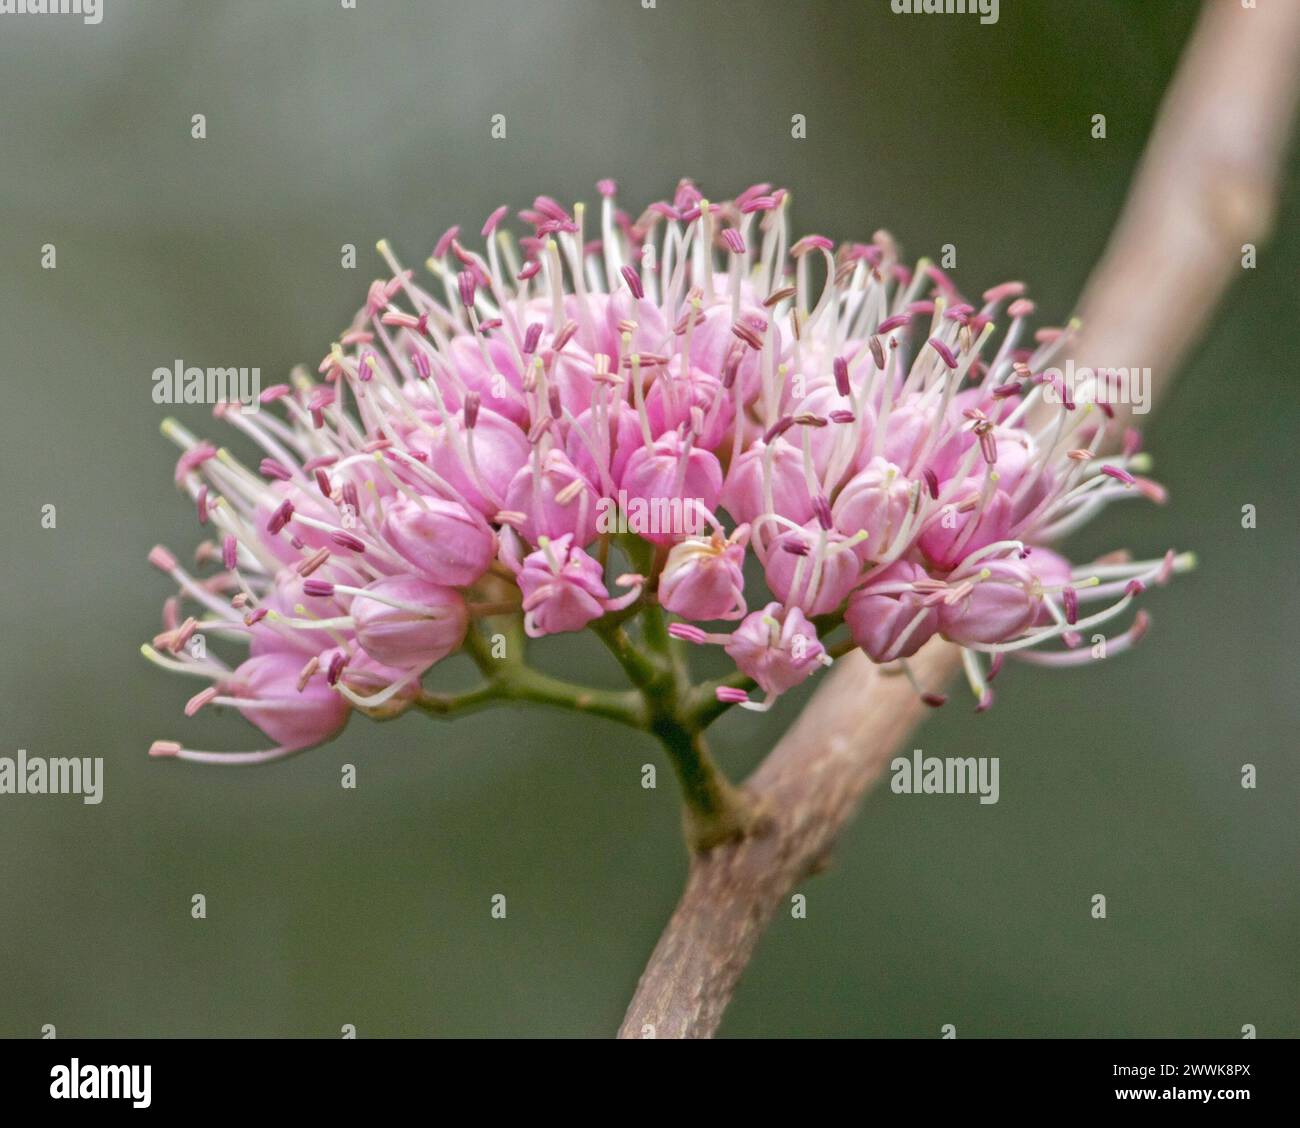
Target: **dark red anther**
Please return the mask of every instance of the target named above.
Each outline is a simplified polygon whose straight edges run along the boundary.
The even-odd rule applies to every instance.
[[[793,416],[784,416],[775,423],[763,436],[763,443],[769,445],[793,426],[795,422]]]
[[[294,513],[293,503],[286,497],[272,513],[266,524],[267,530],[273,535],[277,534],[282,530]]]
[[[359,514],[360,509],[357,489],[355,483],[351,481],[346,481],[342,488],[342,494],[345,505],[349,507],[353,514]]]
[[[281,481],[291,480],[292,472],[280,462],[271,458],[263,458],[259,465],[259,472],[265,477]]]
[[[481,404],[481,398],[478,392],[470,391],[465,394],[463,409],[464,426],[468,430],[472,430],[476,424]]]
[[[621,273],[630,291],[635,299],[640,300],[644,298],[644,290],[641,279],[634,268],[629,265],[624,265],[621,269]]]
[[[1067,622],[1073,626],[1078,620],[1078,600],[1077,593],[1073,587],[1067,585],[1062,592],[1062,598]]]
[[[458,280],[459,294],[462,305],[467,309],[472,308],[475,299],[476,283],[473,275],[470,271],[466,270],[458,273]]]
[[[931,337],[928,342],[939,354],[946,366],[950,369],[955,369],[957,366],[957,358],[948,345],[937,337]]]
[[[849,396],[851,391],[849,379],[847,358],[842,357],[836,357],[833,362],[834,379],[838,393],[842,396]]]
[[[341,548],[360,553],[365,552],[366,546],[364,541],[352,534],[343,530],[333,530],[329,533],[331,542]]]

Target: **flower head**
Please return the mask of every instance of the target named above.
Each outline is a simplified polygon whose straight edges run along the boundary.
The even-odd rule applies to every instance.
[[[1029,333],[1034,307],[1011,282],[968,301],[951,278],[924,261],[909,269],[883,231],[868,244],[789,236],[789,193],[758,184],[728,202],[709,201],[688,181],[635,217],[617,208],[613,182],[602,181],[598,215],[541,196],[518,215],[529,231],[513,240],[495,211],[476,250],[452,231],[438,241],[423,280],[380,244],[386,272],[316,369],[262,392],[267,411],[247,414],[222,404],[215,413],[260,449],[254,465],[168,421],[163,430],[182,449],[175,476],[216,538],[199,550],[208,575],[190,574],[163,548],[150,557],[178,586],[147,656],[160,665],[210,680],[191,706],[231,704],[275,744],[232,761],[277,758],[334,735],[354,708],[387,717],[421,699],[421,675],[478,638],[476,618],[516,615],[530,638],[595,626],[607,635],[632,615],[671,613],[676,638],[721,644],[739,672],[718,688],[720,701],[747,704],[749,687],[763,691],[762,708],[853,644],[877,662],[902,663],[936,633],[967,649],[966,670],[982,707],[995,664],[1055,639],[1062,645],[1029,660],[1077,665],[1083,633],[1122,613],[1145,587],[1191,565],[1189,555],[1134,562],[1122,555],[1075,567],[1047,548],[1114,499],[1165,499],[1133,434],[1120,443],[1101,381],[1059,392],[1047,368],[1068,351],[1078,326]],[[248,644],[249,657],[234,666],[193,643],[196,635]],[[161,741],[157,754],[232,760]],[[1145,630],[1145,617],[1113,641],[1120,650]],[[732,633],[709,633],[698,623],[738,621]],[[609,513],[650,519],[609,527]]]

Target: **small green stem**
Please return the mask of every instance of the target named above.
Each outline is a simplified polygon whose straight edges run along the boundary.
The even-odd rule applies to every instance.
[[[632,691],[610,691],[569,682],[546,675],[525,666],[511,669],[496,680],[498,695],[504,700],[533,702],[572,710],[590,715],[601,716],[638,729],[645,729],[647,721],[645,704],[640,694]]]
[[[695,852],[703,852],[723,843],[742,837],[754,827],[756,815],[751,799],[731,783],[713,760],[700,733],[688,729],[673,718],[652,717],[651,730],[658,737],[669,757],[684,796],[683,823],[688,844]]]
[[[596,634],[611,652],[625,671],[633,684],[644,690],[653,686],[662,679],[665,671],[649,657],[635,646],[622,626],[599,622],[594,625]]]
[[[457,694],[445,694],[422,691],[415,703],[417,707],[434,716],[450,719],[467,714],[488,706],[499,700],[501,696],[493,683],[486,683],[474,689]]]
[[[468,713],[497,702],[522,700],[607,718],[655,735],[665,749],[682,790],[684,829],[689,846],[699,852],[747,834],[755,824],[755,810],[747,795],[732,784],[711,757],[700,731],[727,706],[717,702],[712,686],[692,689],[683,655],[668,632],[666,619],[657,604],[647,603],[639,609],[643,647],[636,646],[619,619],[612,616],[591,625],[637,689],[619,692],[578,685],[542,674],[524,663],[521,643],[503,658],[495,658],[488,640],[476,625],[468,631],[464,648],[487,679],[482,686],[458,695],[423,693],[416,704],[431,715],[448,718]],[[513,627],[518,615],[505,625]]]

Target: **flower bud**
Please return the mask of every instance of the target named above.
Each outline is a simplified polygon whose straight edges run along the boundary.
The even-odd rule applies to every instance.
[[[581,549],[573,546],[571,537],[565,536],[545,545],[525,558],[518,576],[518,583],[524,598],[525,628],[529,638],[580,630],[604,613],[607,594],[600,564]]]
[[[717,377],[692,366],[688,378],[680,374],[681,358],[675,358],[667,374],[655,380],[644,401],[652,435],[660,436],[692,422],[692,410],[698,408],[706,423],[704,431],[697,439],[698,446],[713,451],[729,436],[734,412],[732,397],[723,390]]]
[[[721,504],[737,522],[753,523],[762,514],[772,511],[802,526],[814,516],[813,503],[808,491],[802,452],[779,436],[771,443],[757,442],[733,460],[721,498]],[[770,472],[772,506],[770,510],[765,498],[764,480]]]
[[[629,457],[644,444],[637,413],[621,399],[611,404],[599,417],[605,421],[604,428],[599,424],[596,412],[590,407],[577,416],[567,432],[565,450],[574,466],[592,482],[602,481],[591,447],[609,474],[611,482],[620,482]]]
[[[654,523],[655,531],[642,533],[644,539],[659,543],[673,543],[681,539],[699,518],[698,505],[711,512],[717,504],[722,485],[722,471],[717,458],[709,451],[687,444],[676,432],[661,438],[651,446],[639,448],[629,460],[621,484],[630,501],[643,499],[649,512],[680,512],[683,528],[665,530],[658,521]]]
[[[660,604],[668,611],[689,620],[739,619],[745,612],[743,567],[745,555],[744,541],[724,540],[716,535],[710,539],[692,538],[675,545],[670,551],[659,579],[658,596]]]
[[[946,503],[929,522],[918,541],[921,551],[940,571],[949,571],[956,568],[966,556],[979,549],[1008,538],[1012,525],[1012,498],[999,486],[995,487],[985,503],[982,499],[986,487],[983,478],[973,477],[967,479],[957,490],[950,503]],[[975,507],[964,511],[962,506],[973,502]]]
[[[237,706],[242,715],[283,748],[302,749],[323,742],[337,733],[347,721],[350,706],[328,683],[322,671],[313,673],[299,692],[298,683],[304,663],[301,654],[278,652],[251,657],[241,664],[221,686],[226,695],[248,701]]]
[[[1022,635],[1034,622],[1041,608],[1041,592],[1035,592],[1035,576],[1024,562],[1012,559],[989,560],[983,565],[971,591],[951,604],[943,603],[939,605],[940,632],[944,637],[959,644],[1004,642]]]
[[[413,576],[402,576],[376,580],[353,599],[352,608],[356,638],[368,655],[379,663],[405,670],[427,668],[458,649],[463,642],[468,626],[468,612],[463,598],[453,589]]]
[[[877,457],[847,483],[836,498],[832,511],[836,528],[847,537],[862,531],[867,533],[866,538],[855,546],[855,551],[862,562],[883,556],[904,526],[911,500],[912,483],[901,474],[898,467]]]
[[[761,610],[749,613],[723,647],[742,673],[750,677],[769,695],[778,695],[803,682],[822,665],[825,652],[812,626],[798,607],[784,610],[780,603],[772,602]]]
[[[444,421],[434,423],[430,441],[430,466],[453,487],[464,501],[489,517],[494,516],[513,476],[528,460],[531,450],[527,437],[517,425],[486,407],[480,407],[474,428],[466,428],[460,415],[455,415]],[[486,497],[479,487],[480,481],[496,500]]]
[[[421,578],[450,587],[466,587],[477,581],[488,569],[496,553],[496,538],[490,527],[457,502],[429,496],[421,504],[413,500],[401,499],[388,505],[382,525],[382,535],[390,547],[409,564]]]
[[[826,532],[812,521],[800,532],[783,532],[770,544],[764,567],[765,580],[772,593],[785,603],[796,605],[809,615],[821,615],[835,610],[850,593],[861,572],[861,564],[847,538],[835,531]]]
[[[924,608],[921,595],[909,588],[912,583],[928,578],[924,570],[914,563],[899,560],[884,569],[850,597],[844,618],[854,641],[875,663],[913,656],[938,628],[939,617],[936,608],[927,608],[915,627],[910,626]]]
[[[507,490],[504,509],[524,514],[524,520],[517,527],[524,540],[536,545],[543,536],[555,540],[567,534],[572,536],[577,545],[589,544],[597,534],[596,504],[598,497],[593,487],[559,448],[552,448],[538,464],[531,460],[516,473]]]

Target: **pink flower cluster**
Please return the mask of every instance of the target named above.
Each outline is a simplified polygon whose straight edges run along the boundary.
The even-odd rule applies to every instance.
[[[1103,456],[1116,425],[1099,386],[1044,393],[1045,369],[1067,348],[1072,330],[1028,330],[1034,308],[1018,282],[997,286],[969,302],[946,274],[924,261],[909,270],[887,234],[838,246],[816,234],[789,241],[787,192],[760,183],[724,204],[706,200],[689,180],[634,219],[616,207],[613,182],[603,181],[597,217],[542,196],[519,215],[533,234],[512,240],[497,209],[482,228],[483,251],[470,248],[454,227],[437,242],[423,283],[380,243],[389,271],[317,370],[262,392],[260,412],[220,404],[216,413],[261,448],[261,464],[249,467],[169,421],[163,429],[183,450],[175,476],[215,535],[198,553],[216,571],[200,579],[160,547],[150,559],[179,585],[147,657],[211,681],[185,711],[213,704],[236,707],[275,744],[260,753],[205,753],[160,740],[154,754],[246,763],[283,756],[334,736],[354,707],[382,717],[410,705],[428,668],[460,649],[479,615],[519,613],[530,637],[573,631],[654,602],[674,617],[670,633],[689,642],[721,644],[742,675],[717,690],[719,700],[762,709],[852,644],[878,663],[903,662],[936,634],[960,645],[980,709],[1004,655],[1057,639],[1061,647],[1031,657],[1058,666],[1093,660],[1084,634],[1124,610],[1142,589],[1191,563],[1186,556],[1132,563],[1123,553],[1077,568],[1047,546],[1118,497],[1163,499],[1132,431],[1114,437],[1121,453]],[[232,669],[195,636],[238,637],[249,656]],[[1145,628],[1144,615],[1106,644],[1111,655],[1131,644]],[[614,577],[613,552],[641,570]],[[660,517],[626,532],[628,513]],[[852,640],[837,647],[826,636],[843,627]]]

